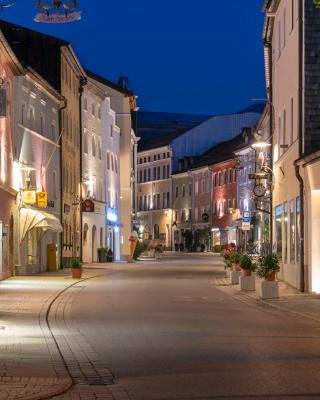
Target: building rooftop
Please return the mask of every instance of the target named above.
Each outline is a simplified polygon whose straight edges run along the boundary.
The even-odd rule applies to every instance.
[[[34,30],[2,20],[0,20],[0,28],[4,36],[18,59],[23,66],[30,66],[53,87],[59,91],[61,88],[61,65],[60,48],[63,46],[67,46],[70,44],[64,40],[38,32]]]

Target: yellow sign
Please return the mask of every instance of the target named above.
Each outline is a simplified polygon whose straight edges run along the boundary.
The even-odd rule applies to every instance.
[[[25,204],[34,205],[36,202],[36,191],[34,190],[24,190],[23,193],[23,203]]]
[[[37,207],[42,208],[47,208],[48,204],[48,197],[47,192],[38,192],[37,195]]]

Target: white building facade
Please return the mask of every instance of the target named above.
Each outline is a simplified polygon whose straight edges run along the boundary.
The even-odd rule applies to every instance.
[[[120,243],[121,231],[119,206],[120,194],[120,131],[115,122],[115,114],[110,105],[110,99],[99,83],[92,78],[88,78],[88,83],[84,90],[82,109],[83,121],[82,156],[82,202],[89,204],[89,208],[82,207],[82,215],[83,237],[82,245],[83,251],[83,261],[89,263],[98,261],[98,249],[106,247],[112,251],[115,260],[120,260]],[[90,202],[93,207],[90,210]]]
[[[17,201],[19,212],[17,258],[15,269],[15,274],[29,274],[58,269],[60,265],[61,244],[60,235],[62,228],[60,221],[61,217],[61,175],[59,111],[64,104],[63,98],[33,71],[26,71],[26,75],[16,77],[14,85],[14,122],[13,126],[14,172],[14,189],[18,192]]]

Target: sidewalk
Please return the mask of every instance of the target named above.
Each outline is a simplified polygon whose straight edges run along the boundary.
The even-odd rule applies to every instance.
[[[83,280],[71,280],[69,270],[28,277],[17,277],[0,282],[0,400],[5,399],[38,400],[51,398],[66,399],[103,399],[118,400],[129,399],[119,385],[105,386],[103,382],[113,381],[112,374],[107,370],[79,332],[75,332],[70,321],[64,318],[70,316],[71,305],[76,296],[85,286],[86,279],[91,279],[106,272],[85,269]],[[94,371],[92,365],[96,367]]]
[[[256,292],[241,292],[239,286],[240,285],[231,285],[229,278],[226,277],[226,271],[221,267],[220,271],[216,273],[216,277],[211,282],[221,290],[237,298],[242,301],[248,301],[254,304],[263,304],[284,311],[289,312],[296,316],[303,318],[307,318],[314,321],[320,322],[320,295],[305,293],[301,293],[296,289],[282,281],[278,281],[279,287],[279,293],[280,297],[278,299],[262,300],[259,293],[261,278],[256,277]]]

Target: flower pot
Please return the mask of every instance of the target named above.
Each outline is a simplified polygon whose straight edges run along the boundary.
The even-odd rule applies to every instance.
[[[248,269],[242,269],[243,275],[244,276],[251,276],[252,275],[252,271]]]
[[[276,275],[276,274],[277,273],[274,272],[270,273],[267,277],[266,275],[265,280],[271,282],[275,281]]]
[[[241,271],[240,265],[238,264],[233,263],[232,266],[233,271]]]
[[[83,270],[82,268],[71,268],[71,272],[73,280],[74,279],[81,279]]]

